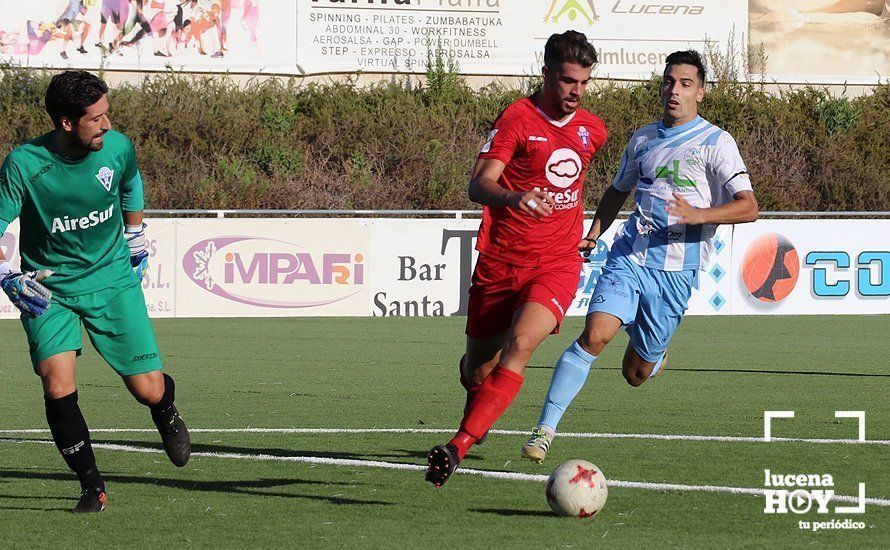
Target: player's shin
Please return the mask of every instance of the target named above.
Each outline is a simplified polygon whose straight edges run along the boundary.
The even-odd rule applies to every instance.
[[[104,483],[96,465],[95,457],[92,449],[88,427],[77,403],[78,395],[76,391],[68,395],[57,399],[45,397],[46,418],[55,443],[67,465],[79,478],[82,489],[104,488]]]
[[[191,450],[189,433],[185,424],[174,403],[175,391],[175,384],[172,377],[164,373],[163,378],[165,387],[163,395],[158,402],[150,406],[152,418],[162,439],[165,452],[173,464],[178,467],[182,467],[188,462]]]
[[[523,375],[513,372],[498,364],[492,372],[481,385],[478,391],[462,421],[460,430],[451,443],[457,447],[460,458],[463,459],[472,444],[488,431],[495,422],[507,409],[518,393],[524,380]]]
[[[557,362],[539,421],[538,427],[547,428],[555,432],[557,426],[568,407],[580,391],[585,383],[591,367],[597,356],[591,354],[584,350],[576,340],[566,349]]]

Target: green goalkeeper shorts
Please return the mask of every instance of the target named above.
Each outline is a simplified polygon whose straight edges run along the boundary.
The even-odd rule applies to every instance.
[[[94,347],[110,366],[121,376],[140,374],[161,369],[162,365],[153,330],[150,323],[140,283],[136,283],[131,286],[110,288],[83,295],[66,297],[53,295],[49,309],[41,317],[21,319],[28,339],[32,364],[35,368],[42,361],[61,352],[74,351],[80,356],[82,348],[81,323]]]

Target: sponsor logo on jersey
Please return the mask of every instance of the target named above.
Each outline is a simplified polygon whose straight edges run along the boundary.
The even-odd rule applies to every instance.
[[[698,184],[690,178],[681,176],[680,173],[680,160],[674,160],[671,166],[657,166],[655,176],[656,179],[667,179],[675,186],[679,188],[689,187],[690,188],[695,188]]]
[[[551,23],[558,23],[566,18],[571,22],[575,22],[580,19],[591,25],[595,24],[599,19],[594,0],[551,0],[547,11],[544,17],[545,21]]]
[[[102,167],[99,171],[95,176],[106,190],[110,191],[114,174],[114,170],[107,167]]]
[[[540,136],[531,135],[528,139],[529,141],[538,142],[547,142],[548,138]]]
[[[580,157],[574,150],[566,148],[560,148],[553,152],[547,162],[545,171],[547,180],[553,185],[559,188],[564,189],[570,187],[577,181],[581,173],[582,165]]]
[[[54,163],[49,163],[41,168],[39,171],[32,175],[29,179],[29,184],[33,184],[36,181],[43,175],[54,167]]]
[[[59,233],[63,233],[68,231],[81,230],[93,227],[105,222],[110,218],[113,212],[114,205],[113,204],[103,211],[94,210],[85,216],[79,217],[74,217],[64,216],[61,218],[54,218],[51,227],[51,234]]]

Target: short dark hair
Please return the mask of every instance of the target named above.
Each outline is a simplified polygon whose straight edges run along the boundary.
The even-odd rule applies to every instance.
[[[573,30],[568,30],[561,34],[554,34],[550,36],[545,45],[544,56],[545,65],[551,69],[555,69],[567,62],[574,63],[584,67],[592,67],[597,61],[597,54],[595,49],[584,34]]]
[[[706,81],[706,70],[700,54],[694,50],[686,50],[684,51],[678,51],[671,54],[666,58],[666,65],[665,69],[672,65],[682,64],[686,64],[694,66],[697,68],[699,80],[703,86]]]
[[[57,129],[61,127],[61,117],[67,117],[73,120],[77,120],[85,114],[86,108],[100,100],[103,95],[107,94],[108,88],[104,81],[91,73],[84,71],[66,71],[53,76],[45,95],[45,108]]]

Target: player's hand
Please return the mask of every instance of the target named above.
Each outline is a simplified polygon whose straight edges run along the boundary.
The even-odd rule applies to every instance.
[[[130,261],[135,273],[141,282],[148,270],[148,253],[146,249],[145,229],[148,225],[143,223],[138,225],[129,225],[125,227],[124,233],[130,252]]]
[[[689,225],[698,225],[704,223],[703,217],[700,209],[693,206],[679,193],[673,192],[674,199],[668,202],[668,214],[677,218],[679,223]]]
[[[541,191],[532,190],[522,193],[517,192],[514,201],[513,207],[518,209],[537,218],[547,217],[553,213],[553,201],[550,195]]]
[[[588,234],[587,236],[581,239],[577,245],[577,247],[585,263],[590,261],[589,257],[592,250],[594,250],[597,246],[598,239],[598,235],[594,235]]]
[[[49,309],[52,292],[40,283],[52,274],[52,270],[41,270],[23,273],[15,271],[8,271],[0,280],[0,285],[11,301],[26,317],[33,318],[44,314]]]

